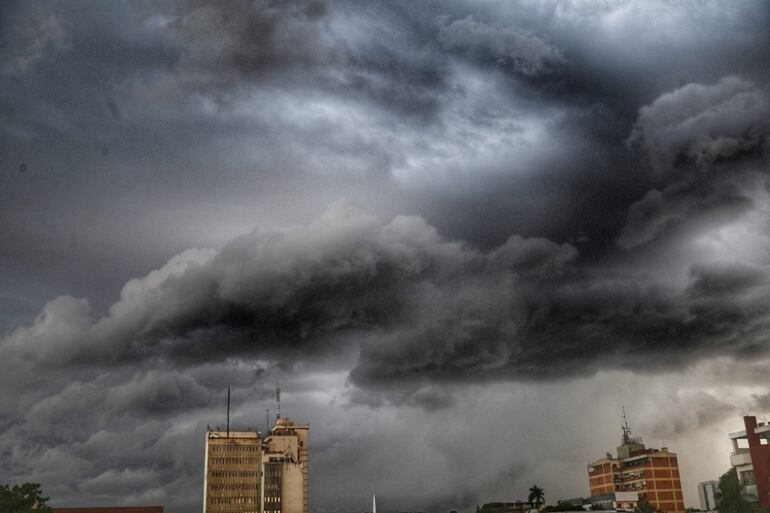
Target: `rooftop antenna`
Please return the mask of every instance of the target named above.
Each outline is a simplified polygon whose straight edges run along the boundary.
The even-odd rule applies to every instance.
[[[269,408],[267,408],[266,411],[266,433],[269,433],[270,429],[269,426],[270,422],[269,418]]]
[[[228,386],[227,401],[227,422],[226,426],[227,438],[229,438],[230,426],[230,406],[231,388],[232,387]]]
[[[376,504],[376,496],[373,492],[372,503],[372,513],[377,513]]]
[[[276,421],[281,418],[280,417],[281,398],[280,396],[281,390],[278,383],[276,383]]]
[[[622,406],[623,417],[624,423],[622,426],[623,436],[623,444],[627,444],[631,443],[631,432],[630,428],[628,424],[624,406]]]

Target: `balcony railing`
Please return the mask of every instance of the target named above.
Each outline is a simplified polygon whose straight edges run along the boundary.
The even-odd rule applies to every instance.
[[[732,466],[743,466],[752,464],[751,456],[748,450],[742,451],[733,452],[730,457],[730,461]]]

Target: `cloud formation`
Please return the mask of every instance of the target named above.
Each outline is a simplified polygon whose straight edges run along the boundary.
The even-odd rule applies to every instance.
[[[716,84],[707,85],[691,83],[673,91],[662,95],[651,104],[640,109],[637,121],[628,140],[628,144],[641,146],[650,160],[653,170],[661,174],[685,163],[691,163],[701,167],[730,158],[740,153],[748,153],[766,146],[770,127],[768,120],[770,105],[766,92],[749,81],[731,75],[720,79]]]
[[[438,41],[447,49],[468,52],[478,59],[488,58],[510,67],[514,72],[529,76],[547,73],[564,61],[562,52],[536,35],[515,27],[497,28],[486,23],[477,21],[471,16],[461,19],[455,20],[439,29]]]
[[[672,228],[691,222],[702,221],[707,215],[707,222],[713,225],[715,220],[726,222],[766,202],[763,192],[766,176],[765,157],[770,139],[770,126],[767,121],[770,105],[766,92],[750,82],[733,77],[724,77],[714,85],[689,84],[659,97],[651,105],[642,107],[627,144],[639,147],[650,161],[653,172],[665,187],[661,190],[653,189],[629,208],[628,221],[619,238],[620,245],[629,248],[649,242]]]
[[[477,503],[515,498],[537,481],[552,499],[585,494],[584,463],[615,445],[620,405],[627,405],[636,432],[680,451],[688,505],[694,505],[694,482],[716,478],[724,469],[737,414],[762,413],[767,404],[770,190],[768,186],[767,4],[763,2],[472,2],[288,1],[63,3],[4,2],[0,8],[0,219],[0,430],[0,474],[13,481],[39,480],[60,505],[163,503],[171,513],[200,509],[203,434],[206,424],[221,424],[227,385],[233,387],[234,423],[262,429],[275,380],[280,380],[291,415],[312,422],[311,494],[314,512],[362,510],[376,481],[383,511],[472,511]],[[428,473],[435,477],[417,491],[412,484]]]

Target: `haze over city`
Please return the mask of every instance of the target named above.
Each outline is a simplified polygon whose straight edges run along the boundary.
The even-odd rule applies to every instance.
[[[279,383],[284,415],[309,425],[309,508],[312,513],[361,513],[376,493],[379,513],[473,511],[479,503],[524,498],[536,482],[549,500],[588,495],[587,465],[620,444],[623,406],[634,435],[677,453],[685,506],[698,506],[697,483],[717,478],[730,468],[731,433],[745,428],[741,416],[770,414],[770,200],[768,154],[770,144],[770,5],[766,1],[665,0],[387,1],[382,0],[128,1],[5,1],[0,10],[0,483],[40,482],[52,505],[160,504],[169,513],[202,511],[206,428],[225,427],[229,386],[233,427],[263,431]]]

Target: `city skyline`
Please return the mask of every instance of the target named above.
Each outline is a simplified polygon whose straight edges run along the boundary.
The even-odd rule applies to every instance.
[[[629,423],[650,447],[667,447],[677,455],[685,506],[698,506],[698,483],[717,479],[731,466],[729,433],[743,429],[742,415],[770,415],[770,4],[761,0],[544,0],[502,1],[300,0],[10,1],[0,3],[0,475],[9,483],[39,481],[55,505],[163,505],[165,513],[201,512],[206,426],[224,425],[229,388],[232,426],[261,429],[280,381],[285,416],[312,425],[308,513],[352,513],[368,507],[375,487],[381,513],[473,511],[478,503],[522,499],[535,482],[550,501],[588,495],[587,465],[617,445],[625,405]]]

